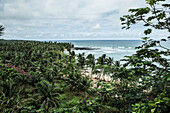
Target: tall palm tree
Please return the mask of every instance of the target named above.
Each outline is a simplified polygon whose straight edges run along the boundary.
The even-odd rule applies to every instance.
[[[119,67],[121,66],[120,61],[115,61],[114,66]]]
[[[89,68],[90,67],[89,73],[89,77],[92,78],[92,72],[94,71],[95,63],[95,59],[94,55],[90,54],[86,57],[86,64]]]
[[[81,68],[82,70],[85,65],[85,53],[81,53],[83,54],[79,53],[77,57],[78,57],[78,66],[82,67]]]
[[[69,54],[69,62],[75,62],[75,51],[70,51]]]
[[[109,57],[106,59],[106,64],[110,66],[113,64],[113,58]]]
[[[106,54],[103,54],[102,56],[97,59],[97,64],[99,65],[100,69],[100,75],[98,76],[99,80],[102,76],[104,79],[104,66],[105,64],[106,66],[107,62]]]
[[[0,36],[2,36],[4,29],[4,28],[1,24],[0,26]]]

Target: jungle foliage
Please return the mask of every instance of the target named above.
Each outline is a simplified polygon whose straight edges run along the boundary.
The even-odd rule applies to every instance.
[[[77,54],[71,49],[75,47],[70,43],[48,42],[28,41],[0,40],[0,112],[8,113],[9,112],[19,112],[23,113],[30,112],[34,113],[38,112],[64,113],[95,113],[130,112],[141,112],[143,113],[148,112],[155,113],[170,112],[168,108],[170,107],[170,63],[168,58],[170,54],[170,52],[168,48],[161,45],[162,42],[168,42],[170,38],[164,38],[160,40],[154,40],[148,37],[143,37],[143,44],[136,48],[136,53],[130,56],[125,56],[125,58],[120,61],[114,61],[112,57],[108,57],[104,54],[98,58],[96,58],[91,54],[87,55],[83,54]],[[161,30],[166,30],[169,32],[170,19],[169,14],[170,4],[166,4],[164,0],[145,0],[149,6],[145,8],[130,9],[131,15],[126,15],[120,18],[122,22],[123,28],[129,29],[131,25],[135,24],[142,21],[147,28],[144,32],[144,34],[149,35],[152,31],[153,28]],[[105,80],[105,76],[109,76],[111,80]],[[93,82],[94,78],[98,81],[97,83]],[[93,78],[93,77],[96,73],[97,77]]]

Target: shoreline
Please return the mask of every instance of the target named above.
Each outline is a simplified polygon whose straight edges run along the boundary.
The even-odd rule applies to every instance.
[[[97,48],[85,47],[74,47],[74,50],[99,50],[101,48]]]

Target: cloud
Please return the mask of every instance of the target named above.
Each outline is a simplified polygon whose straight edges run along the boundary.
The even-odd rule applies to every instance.
[[[131,6],[138,6],[144,3],[137,0],[128,0],[128,2],[127,4],[127,0],[120,0],[122,1],[116,0],[71,0],[73,1],[67,0],[28,0],[30,1],[24,0],[2,0],[1,2],[0,0],[1,6],[0,4],[1,9],[0,13],[2,14],[2,19],[3,17],[8,18],[18,18],[22,19],[39,18],[43,18],[41,17],[48,18],[74,18],[95,19],[100,18],[101,15],[105,13],[106,14],[119,13],[119,11],[126,10]]]
[[[138,0],[70,0],[28,0],[0,0],[0,23],[6,26],[4,38],[9,38],[38,39],[55,38],[68,39],[73,39],[83,37],[86,39],[94,39],[105,37],[111,38],[116,39],[114,38],[122,37],[126,38],[131,36],[136,37],[140,32],[141,28],[135,29],[136,33],[130,32],[131,34],[127,35],[129,32],[121,30],[120,19],[119,21],[120,16],[127,14],[128,8],[134,8],[141,7],[145,5],[145,0],[140,1]]]
[[[93,25],[93,29],[100,29],[101,28],[100,24],[96,24],[94,27]]]

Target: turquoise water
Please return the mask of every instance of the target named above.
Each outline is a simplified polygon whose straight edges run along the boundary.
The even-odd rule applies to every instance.
[[[86,55],[90,54],[94,54],[96,58],[102,55],[102,54],[106,54],[108,57],[112,57],[115,59],[113,60],[118,60],[122,59],[125,55],[131,55],[135,53],[135,49],[133,49],[137,46],[141,45],[142,43],[142,41],[140,40],[58,40],[58,42],[71,42],[76,47],[85,47],[96,48],[100,48],[97,50],[77,50],[74,52],[79,53],[83,53],[83,51]]]
[[[96,58],[102,55],[103,54],[105,54],[109,57],[113,57],[115,61],[116,60],[119,60],[124,58],[124,56],[129,56],[135,53],[136,52],[135,47],[142,45],[142,41],[140,40],[54,40],[52,41],[64,42],[68,42],[74,44],[75,47],[84,47],[97,48],[101,48],[97,50],[77,50],[74,52],[79,53],[83,53],[83,51],[86,55],[91,54],[95,55]],[[168,48],[170,48],[170,41],[161,43],[163,45]],[[166,56],[166,58],[170,59],[169,56]],[[159,47],[158,49],[160,49]]]

